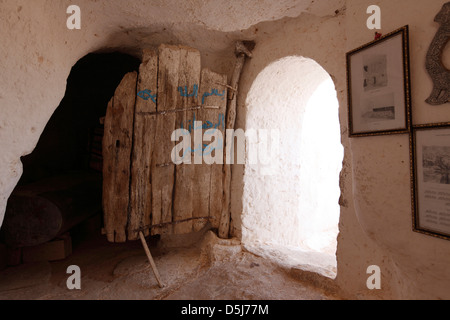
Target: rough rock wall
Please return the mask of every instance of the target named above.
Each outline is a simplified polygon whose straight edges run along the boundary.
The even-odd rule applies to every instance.
[[[341,215],[338,248],[338,282],[349,292],[361,297],[449,298],[448,242],[413,233],[411,229],[408,140],[406,136],[379,137],[348,140],[347,135],[347,110],[345,72],[345,52],[373,40],[373,31],[365,28],[367,6],[378,3],[382,9],[382,32],[386,33],[406,24],[411,26],[411,55],[414,123],[427,123],[450,118],[447,106],[431,107],[423,102],[431,90],[431,83],[425,71],[424,60],[428,46],[437,28],[433,20],[444,1],[412,1],[408,0],[388,1],[347,0],[347,10],[335,16],[335,10],[342,6],[330,6],[330,16],[303,15],[298,18],[262,23],[241,33],[239,29],[250,27],[246,23],[233,25],[242,19],[230,19],[236,11],[236,3],[221,9],[216,1],[190,1],[185,4],[199,7],[209,2],[219,12],[220,20],[211,18],[211,8],[199,15],[199,11],[178,5],[176,1],[160,1],[150,8],[142,1],[127,5],[126,1],[77,1],[82,10],[82,30],[70,31],[65,27],[69,2],[50,0],[29,1],[21,0],[0,1],[1,60],[0,95],[1,116],[0,121],[0,221],[8,198],[21,174],[20,156],[32,152],[45,125],[64,94],[65,82],[72,66],[87,53],[101,49],[119,48],[126,52],[138,54],[143,46],[153,46],[164,42],[185,44],[198,48],[203,54],[202,59],[217,72],[226,72],[232,65],[233,57],[230,53],[234,39],[249,37],[259,41],[254,57],[244,71],[239,104],[237,127],[245,128],[245,97],[254,79],[270,63],[291,54],[313,58],[334,78],[339,101],[342,141],[345,151],[344,165],[341,175]],[[234,169],[232,209],[235,232],[239,236],[240,229],[242,168]],[[247,14],[255,13],[258,18],[244,20],[251,24],[267,19],[276,20],[286,15],[285,9],[273,14],[272,3],[280,3],[287,10],[289,1],[276,2],[265,1],[265,17],[260,11],[247,6]],[[366,288],[367,266],[378,264],[382,271],[382,291],[371,292]],[[291,1],[293,17],[309,9],[296,6],[297,1]],[[210,24],[212,20],[224,23],[229,18],[230,28]]]

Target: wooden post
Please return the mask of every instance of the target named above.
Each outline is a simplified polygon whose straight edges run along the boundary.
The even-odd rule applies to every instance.
[[[253,47],[255,43],[248,43],[247,45],[242,42],[238,42],[236,45],[236,51],[237,59],[233,75],[231,81],[231,87],[235,89],[229,91],[229,103],[227,112],[226,129],[234,129],[236,116],[237,94],[238,85],[243,67],[245,63],[246,57],[251,57],[252,55],[247,47]],[[229,238],[230,226],[230,216],[231,186],[231,164],[227,164],[224,160],[224,173],[223,182],[224,186],[223,195],[223,205],[219,228],[219,237],[225,239]],[[224,159],[226,159],[226,151],[234,149],[234,138],[226,136],[226,149],[224,153]]]
[[[162,282],[158,271],[152,256],[149,249],[143,233],[140,230],[139,234],[142,244],[146,253],[148,259],[151,265],[152,269],[157,281],[160,288],[164,288],[164,284]]]

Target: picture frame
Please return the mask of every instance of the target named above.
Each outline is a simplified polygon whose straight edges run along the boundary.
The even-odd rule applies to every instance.
[[[435,124],[418,125],[413,127],[410,137],[411,180],[413,231],[447,240],[450,240],[450,123],[439,123]]]
[[[346,54],[348,99],[349,137],[359,137],[381,135],[409,133],[411,129],[411,107],[409,47],[409,27],[406,25],[367,44],[351,51]]]

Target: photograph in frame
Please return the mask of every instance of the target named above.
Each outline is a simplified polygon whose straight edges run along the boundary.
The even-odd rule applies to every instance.
[[[368,44],[347,53],[347,72],[349,111],[349,133],[350,137],[390,134],[409,133],[410,129],[411,117],[409,70],[409,45],[408,26],[403,27]]]
[[[413,227],[414,231],[450,240],[450,123],[415,126],[411,136],[412,189],[413,199]]]

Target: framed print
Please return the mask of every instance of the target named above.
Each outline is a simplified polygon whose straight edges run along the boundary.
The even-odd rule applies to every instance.
[[[413,227],[414,231],[450,240],[450,123],[443,124],[434,124],[430,125],[414,126],[411,135],[411,156],[412,184]]]
[[[349,110],[349,137],[357,137],[374,135],[410,133],[411,115],[409,65],[409,38],[408,25],[399,29],[357,49],[347,53],[347,77]]]

